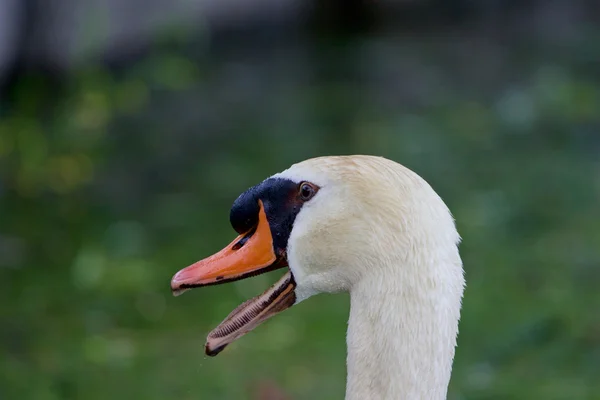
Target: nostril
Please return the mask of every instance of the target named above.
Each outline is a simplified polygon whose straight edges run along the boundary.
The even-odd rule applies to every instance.
[[[245,236],[232,246],[232,250],[236,251],[243,247],[250,237],[251,236]]]
[[[257,226],[255,226],[255,227],[245,234],[243,238],[242,238],[236,243],[232,246],[232,250],[234,251],[238,250],[243,247],[246,243],[253,235],[256,231],[257,230]]]

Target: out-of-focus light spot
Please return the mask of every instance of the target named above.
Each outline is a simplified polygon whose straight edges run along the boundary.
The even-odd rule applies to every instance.
[[[577,120],[581,120],[596,119],[598,116],[598,109],[600,109],[600,96],[596,87],[589,82],[583,81],[575,82],[569,101],[570,107],[570,113],[573,118]]]
[[[71,191],[78,186],[86,182],[90,181],[93,175],[93,163],[89,157],[83,154],[55,157],[49,160],[48,171],[48,184],[51,189],[60,194],[65,194]]]
[[[73,116],[76,127],[82,130],[98,130],[104,128],[110,119],[110,106],[107,94],[102,91],[96,90],[89,90],[84,92],[79,103],[79,109],[75,110]]]
[[[107,339],[101,336],[97,335],[93,335],[85,338],[82,347],[82,351],[86,359],[90,362],[97,364],[106,364],[108,357],[108,346]]]
[[[148,103],[149,95],[149,90],[147,86],[143,81],[137,80],[129,80],[118,85],[115,95],[116,99],[116,106],[122,113],[131,114],[137,112]]]
[[[104,332],[110,329],[113,325],[113,320],[111,316],[106,312],[102,310],[91,310],[85,313],[84,319],[87,332],[91,334],[95,334]]]
[[[130,367],[136,354],[136,350],[135,343],[131,340],[127,338],[121,337],[109,341],[108,346],[108,359],[111,364],[115,366],[124,367]]]
[[[166,87],[173,90],[179,90],[184,88],[194,82],[197,78],[199,74],[198,67],[190,60],[186,58],[178,56],[162,56],[154,62],[155,68],[154,73],[154,77],[157,83],[161,84]]]
[[[468,102],[459,107],[453,112],[448,114],[452,130],[458,135],[478,141],[484,141],[492,138],[491,132],[493,132],[493,123],[487,108],[480,104],[471,102]]]
[[[108,250],[112,257],[125,257],[139,255],[143,253],[146,246],[146,232],[144,227],[139,222],[133,221],[120,221],[113,224],[105,231],[105,240]]]
[[[531,96],[525,90],[514,88],[507,91],[499,100],[495,106],[495,109],[499,117],[514,128],[522,128],[524,131],[534,123],[537,116],[537,111],[536,106]]]
[[[101,282],[105,272],[107,263],[106,257],[100,252],[90,249],[83,249],[77,256],[72,267],[72,279],[75,286],[81,289],[86,289],[98,286]]]
[[[159,321],[163,317],[166,307],[166,303],[164,295],[154,292],[150,292],[148,293],[144,293],[138,296],[136,302],[136,306],[141,315],[145,318],[150,321]]]
[[[141,290],[145,290],[152,285],[155,275],[156,268],[152,264],[140,259],[129,259],[127,260],[116,260],[111,263],[111,272],[106,277],[104,284],[107,290],[113,290],[125,292],[138,292]]]
[[[594,119],[598,117],[598,108],[600,108],[600,96],[595,84],[582,80],[577,80],[568,74],[564,69],[555,66],[547,67],[540,68],[537,73],[534,87],[537,99],[553,116],[566,117],[572,118],[577,120]]]

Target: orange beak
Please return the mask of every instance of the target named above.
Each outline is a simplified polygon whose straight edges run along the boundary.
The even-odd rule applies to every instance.
[[[217,253],[205,259],[199,261],[177,272],[171,280],[171,288],[174,295],[178,295],[191,288],[224,283],[246,278],[286,266],[285,258],[276,256],[273,244],[273,239],[262,201],[259,199],[259,215],[257,226],[249,231],[239,236],[226,247]]]

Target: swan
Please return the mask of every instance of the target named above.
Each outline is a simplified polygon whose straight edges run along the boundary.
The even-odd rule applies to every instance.
[[[174,296],[192,288],[235,281],[280,268],[289,268],[284,276],[264,293],[240,305],[208,335],[204,351],[210,356],[216,355],[228,345],[276,314],[319,293],[350,292],[350,309],[347,333],[347,367],[346,400],[383,399],[446,399],[455,351],[465,279],[458,247],[460,240],[452,215],[443,201],[425,180],[409,169],[391,160],[377,156],[355,155],[318,157],[299,162],[242,193],[232,205],[229,221],[239,236],[221,251],[176,273],[170,281]]]

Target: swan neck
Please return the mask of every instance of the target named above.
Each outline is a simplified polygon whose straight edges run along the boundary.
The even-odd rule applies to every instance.
[[[441,400],[446,398],[456,343],[460,299],[456,299],[456,307],[451,298],[443,297],[444,293],[434,293],[399,283],[397,277],[382,277],[359,282],[350,292],[351,306],[347,338],[348,353],[347,360],[348,375],[347,379],[346,400],[371,399],[414,399]]]

